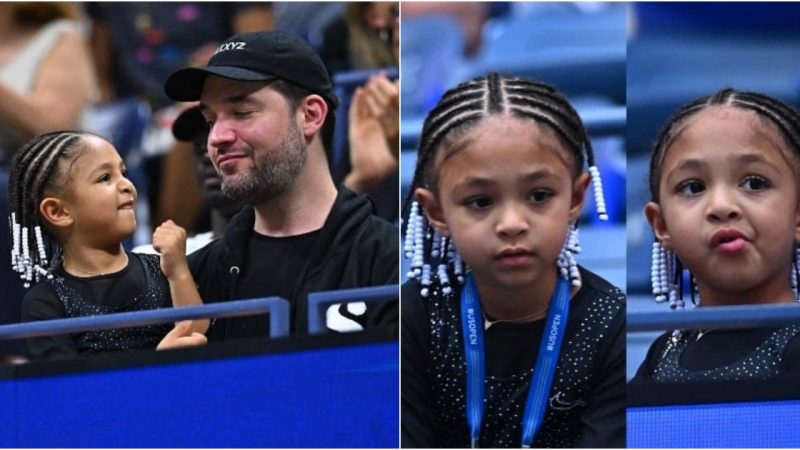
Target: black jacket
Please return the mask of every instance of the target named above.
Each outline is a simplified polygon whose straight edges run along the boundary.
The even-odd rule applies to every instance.
[[[374,215],[374,207],[368,198],[340,186],[334,205],[312,247],[312,255],[296,279],[285,281],[294,285],[290,299],[291,306],[292,333],[305,333],[307,329],[307,293],[330,290],[398,283],[399,249],[398,229],[390,223]],[[255,213],[253,207],[246,207],[231,220],[223,237],[188,256],[190,268],[205,303],[242,299],[238,277],[253,256],[247,254],[249,238],[254,231]],[[369,307],[361,321],[366,328],[378,325],[397,328],[398,316],[397,301],[377,307]],[[213,340],[235,337],[235,333],[212,326],[208,336]]]

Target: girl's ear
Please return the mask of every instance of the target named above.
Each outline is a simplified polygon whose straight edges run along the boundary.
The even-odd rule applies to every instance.
[[[590,181],[590,173],[584,172],[576,178],[573,186],[571,203],[569,213],[569,223],[575,223],[579,217],[585,201],[585,193]]]
[[[663,247],[668,250],[672,250],[671,241],[671,237],[667,229],[660,204],[653,202],[648,202],[645,206],[645,214],[647,219],[651,226],[656,237],[662,246]]]
[[[430,190],[423,188],[417,188],[415,191],[415,195],[425,214],[429,223],[442,235],[446,237],[450,237],[450,233],[441,207],[435,195]]]
[[[52,197],[46,197],[40,202],[39,209],[40,216],[48,223],[57,228],[65,228],[70,226],[74,223],[74,219],[65,203],[60,199]]]

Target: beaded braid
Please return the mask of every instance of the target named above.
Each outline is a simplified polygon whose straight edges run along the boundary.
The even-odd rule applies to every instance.
[[[52,269],[48,261],[48,246],[54,242],[45,240],[42,230],[38,207],[46,187],[52,187],[57,174],[55,169],[60,158],[70,158],[72,149],[76,147],[82,138],[93,134],[81,131],[58,131],[40,135],[30,141],[18,150],[12,161],[9,183],[10,205],[10,228],[12,235],[12,268],[19,273],[25,287],[29,288],[32,282],[38,282],[42,278],[52,279]]]
[[[419,279],[422,286],[421,295],[427,298],[435,281],[446,295],[453,290],[453,280],[459,284],[463,283],[465,270],[462,259],[451,239],[442,236],[431,227],[414,197],[414,191],[420,187],[432,189],[436,186],[434,161],[446,137],[472,128],[486,117],[507,113],[516,118],[529,120],[547,125],[555,131],[564,145],[575,156],[575,176],[581,173],[586,161],[591,177],[598,214],[601,220],[608,220],[599,171],[595,165],[594,154],[587,132],[578,114],[562,94],[549,85],[534,80],[491,72],[486,76],[473,79],[448,90],[426,117],[421,134],[416,167],[410,192],[404,203],[403,210],[408,212],[405,228],[404,254],[411,262],[408,277]],[[560,273],[575,286],[581,286],[580,274],[573,255],[580,252],[576,225],[570,224],[567,237],[557,262]]]
[[[650,162],[649,182],[652,201],[657,203],[659,199],[658,187],[660,182],[662,164],[667,150],[692,117],[707,107],[716,106],[729,106],[755,112],[758,116],[774,124],[781,132],[786,142],[800,158],[800,111],[785,103],[772,97],[758,93],[725,88],[716,93],[694,100],[678,109],[659,133]],[[700,305],[700,299],[694,277],[682,264],[675,253],[664,248],[657,240],[653,243],[652,255],[651,278],[653,292],[656,302],[668,302],[672,309],[684,309],[682,276],[684,271],[688,272],[691,296],[693,305]],[[797,286],[800,275],[800,247],[795,243],[791,274],[791,285],[796,298],[800,301],[800,291]]]

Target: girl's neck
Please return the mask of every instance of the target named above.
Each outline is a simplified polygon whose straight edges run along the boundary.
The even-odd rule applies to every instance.
[[[795,296],[792,290],[789,286],[788,279],[786,282],[776,283],[772,283],[772,285],[761,286],[745,291],[733,291],[722,289],[712,289],[699,284],[700,300],[700,306],[724,306],[747,305],[778,304],[796,302]]]
[[[551,298],[555,290],[558,274],[556,268],[545,273],[527,287],[513,287],[499,286],[492,281],[488,281],[478,276],[474,278],[484,313],[490,321],[517,322],[529,322],[540,319],[546,316]],[[570,295],[574,295],[574,289]]]
[[[128,262],[128,257],[121,244],[114,247],[106,249],[90,248],[92,247],[65,246],[63,255],[64,261],[64,269],[72,275],[81,277],[103,275],[118,272],[126,267]]]

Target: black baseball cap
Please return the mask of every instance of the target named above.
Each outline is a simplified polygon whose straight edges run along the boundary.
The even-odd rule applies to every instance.
[[[281,79],[320,95],[335,108],[339,104],[326,68],[318,55],[307,43],[298,37],[282,31],[260,31],[233,36],[220,45],[206,67],[198,68],[184,68],[173,73],[166,81],[165,90],[167,96],[176,101],[199,101],[206,76],[213,75],[240,81],[267,81],[275,79]]]
[[[201,135],[208,132],[209,128],[200,110],[199,106],[194,106],[183,111],[174,121],[172,127],[172,133],[175,138],[180,141],[190,142]]]

